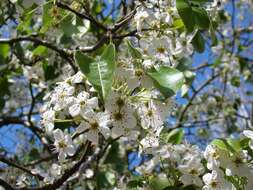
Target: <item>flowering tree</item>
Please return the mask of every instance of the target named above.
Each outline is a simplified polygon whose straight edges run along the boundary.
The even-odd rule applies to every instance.
[[[253,70],[251,57],[253,37],[252,18],[253,2],[249,0],[210,1],[206,0],[122,0],[114,1],[92,0],[2,0],[0,4],[0,78],[0,130],[1,138],[0,159],[1,163],[0,188],[8,190],[101,189],[122,190],[126,189],[175,190],[250,190],[253,186],[253,130],[253,107],[252,94]]]

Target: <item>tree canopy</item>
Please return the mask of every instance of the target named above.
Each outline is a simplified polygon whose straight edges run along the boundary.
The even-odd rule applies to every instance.
[[[82,190],[245,190],[251,190],[253,186],[253,68],[252,50],[253,36],[253,0],[82,0],[1,0],[0,6],[0,189],[13,190]]]

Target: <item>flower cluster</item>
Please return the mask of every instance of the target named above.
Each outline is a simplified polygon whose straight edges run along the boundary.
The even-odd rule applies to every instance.
[[[48,135],[53,137],[55,150],[61,165],[65,163],[75,155],[77,149],[87,140],[97,147],[108,139],[118,139],[124,145],[134,144],[137,152],[142,156],[146,154],[149,158],[136,168],[136,172],[141,175],[154,175],[161,176],[174,185],[188,186],[192,185],[198,189],[213,190],[235,189],[239,186],[249,190],[251,186],[252,168],[250,164],[252,156],[247,149],[236,150],[225,143],[225,148],[214,143],[207,146],[204,152],[198,146],[177,142],[162,142],[160,135],[164,128],[164,124],[172,109],[173,104],[167,96],[169,90],[162,86],[164,81],[174,84],[181,80],[179,85],[170,89],[172,91],[179,86],[179,90],[193,74],[189,71],[183,73],[177,69],[181,60],[192,55],[193,51],[192,41],[198,31],[194,30],[191,34],[178,29],[184,27],[174,1],[150,2],[141,2],[134,17],[134,21],[140,38],[137,42],[133,39],[127,40],[128,51],[119,52],[116,67],[108,95],[105,96],[104,71],[100,71],[106,64],[100,65],[96,62],[98,68],[92,72],[99,72],[99,77],[94,82],[94,76],[91,77],[88,70],[94,67],[82,69],[80,62],[76,61],[82,71],[75,74],[58,83],[54,89],[44,98],[47,102],[42,109],[42,118],[41,123]],[[209,6],[210,14],[214,14],[219,3]],[[98,58],[110,65],[114,52],[107,60],[103,60],[104,54]],[[91,64],[95,63],[96,59],[85,57]],[[251,132],[245,131],[246,136],[253,139]],[[44,178],[51,183],[51,173]],[[127,47],[120,44],[119,49],[123,49]],[[78,60],[79,55],[74,58]],[[67,124],[67,129],[63,126]],[[168,78],[173,75],[172,79]]]

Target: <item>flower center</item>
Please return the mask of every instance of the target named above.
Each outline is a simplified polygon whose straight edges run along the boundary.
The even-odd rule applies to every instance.
[[[216,188],[218,186],[217,182],[214,181],[210,184],[212,188]]]
[[[157,50],[157,52],[162,54],[165,53],[165,48],[163,47],[158,47]]]
[[[116,103],[118,107],[123,107],[125,103],[124,102],[124,101],[121,97],[117,99]]]
[[[123,116],[120,112],[118,112],[114,114],[114,119],[118,121],[121,120],[122,120]]]
[[[59,14],[59,10],[55,7],[53,7],[51,11],[53,17],[57,17]]]
[[[197,175],[199,173],[194,169],[193,168],[190,172],[191,175]]]
[[[235,158],[234,162],[237,167],[239,167],[239,165],[243,163],[242,159],[238,157],[236,157],[236,160]]]
[[[140,77],[144,74],[143,73],[142,69],[136,69],[135,72],[135,76]]]
[[[99,128],[99,124],[97,122],[93,122],[90,124],[90,128],[93,130],[95,130]]]
[[[148,110],[147,115],[148,117],[152,117],[153,116],[153,112],[150,108],[150,110]]]
[[[64,140],[62,140],[58,142],[58,144],[59,148],[63,149],[67,147],[66,142],[65,144]]]
[[[144,47],[143,52],[144,54],[148,54],[148,50],[145,48]]]
[[[217,160],[219,157],[219,155],[216,151],[212,153],[212,157]]]

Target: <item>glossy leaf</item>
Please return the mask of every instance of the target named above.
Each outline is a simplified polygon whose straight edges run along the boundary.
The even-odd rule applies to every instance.
[[[194,17],[191,6],[188,0],[176,0],[176,6],[179,14],[185,26],[186,27],[188,32],[192,32],[194,29],[195,24],[194,21]]]
[[[96,59],[94,59],[84,54],[80,51],[75,52],[75,60],[76,62],[79,66],[81,70],[86,76],[95,89],[96,89],[103,98],[105,100],[109,92],[110,92],[115,70],[116,65],[115,60],[115,47],[113,44],[109,44],[105,49],[102,54],[101,56]]]
[[[194,21],[196,25],[197,25],[199,29],[208,29],[209,27],[210,21],[207,13],[206,10],[200,7],[192,7],[192,9],[194,17]]]
[[[183,73],[178,70],[177,69],[163,66],[156,70],[154,69],[153,71],[149,72],[148,73],[148,74],[153,80],[156,86],[160,91],[166,98],[171,96],[175,94],[178,90],[180,90],[185,81]]]

